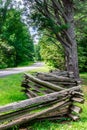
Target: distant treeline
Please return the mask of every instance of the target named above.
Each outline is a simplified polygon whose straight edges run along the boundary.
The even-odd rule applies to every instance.
[[[33,40],[30,34],[29,30],[26,25],[25,25],[21,19],[21,12],[15,9],[10,9],[6,12],[5,16],[6,15],[4,19],[2,14],[4,10],[5,12],[5,10],[0,8],[0,30],[1,28],[0,33],[0,68],[12,67],[17,66],[24,63],[25,62],[33,61],[34,60],[33,56],[34,58],[34,49]]]

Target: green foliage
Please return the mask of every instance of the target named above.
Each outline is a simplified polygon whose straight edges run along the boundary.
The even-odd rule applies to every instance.
[[[9,62],[1,62],[1,66],[0,68],[12,67],[13,66],[17,66],[24,63],[25,62],[33,61],[34,53],[34,48],[33,41],[31,37],[30,33],[26,25],[22,22],[21,17],[21,12],[15,9],[9,9],[6,14],[6,18],[2,27],[2,30],[0,34],[0,40],[1,38],[3,42],[4,40],[4,45],[2,46],[7,46],[3,49],[7,49],[5,48],[9,47],[13,48],[13,54],[16,56],[13,56],[13,58],[9,56],[9,55],[8,53],[9,58]],[[3,53],[3,58],[6,59],[2,61],[6,61],[7,58],[6,57],[4,53],[6,52],[4,50]],[[12,53],[10,48],[9,53]],[[11,64],[9,63],[10,61],[11,63]],[[1,61],[1,57],[0,59]]]
[[[33,26],[38,28],[38,31],[42,31],[45,29],[51,30],[49,31],[54,34],[62,32],[64,30],[69,28],[69,26],[66,22],[64,25],[64,23],[61,25],[57,25],[57,23],[56,23],[54,18],[50,17],[44,17],[46,16],[42,15],[42,12],[40,12],[36,9],[38,8],[34,9],[34,12],[33,10],[30,17],[31,19],[31,23],[32,21],[33,19],[33,23],[30,24]]]
[[[6,39],[8,42],[8,44],[14,47],[16,51],[16,65],[20,64],[22,62],[29,61],[33,61],[33,56],[34,50],[33,41],[29,32],[27,28],[23,22],[21,21],[21,17],[20,12],[19,12],[15,10],[10,10],[9,12],[8,10],[7,17],[5,24],[3,28],[3,34],[2,39]]]
[[[14,62],[16,57],[15,56],[16,51],[15,50],[13,46],[9,46],[6,42],[2,42],[0,39],[0,70],[2,68],[11,67],[15,66],[15,62]]]
[[[53,44],[51,40],[53,39],[51,37],[47,38],[48,37],[44,36],[40,39],[39,45],[40,43],[41,51],[40,49],[42,59],[50,66],[57,68],[61,70],[64,69],[64,56],[60,48],[59,49],[60,44],[59,43],[55,43],[58,45],[56,46],[57,45]]]
[[[79,64],[80,72],[87,72],[87,37],[85,37],[80,41],[79,42],[78,50],[79,60]]]
[[[87,70],[87,1],[85,0],[83,1],[85,2],[80,2],[80,1],[76,3],[75,18],[76,23],[75,21],[76,27],[76,34],[77,38],[76,36],[77,39],[78,47],[79,65],[80,72],[86,72]]]
[[[35,52],[35,60],[37,61],[41,61],[40,49],[40,45],[39,44],[35,44],[34,46]]]

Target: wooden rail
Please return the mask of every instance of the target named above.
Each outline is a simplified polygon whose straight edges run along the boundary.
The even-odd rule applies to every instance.
[[[72,76],[72,78],[60,76],[62,77],[62,80],[59,76],[52,74],[53,75],[49,74],[40,73],[35,76],[34,76],[27,74],[24,75],[24,79],[22,83],[23,92],[30,98],[19,102],[12,103],[4,106],[0,106],[0,130],[2,130],[18,125],[25,123],[32,120],[39,119],[37,120],[50,119],[59,119],[65,116],[72,118],[74,120],[80,119],[79,118],[78,114],[82,112],[82,110],[80,106],[74,105],[74,102],[83,103],[84,101],[83,94],[81,91],[81,85],[78,84]],[[70,84],[70,83],[74,83],[72,87],[64,87],[63,81],[64,82],[67,82],[67,85],[71,85]],[[53,81],[57,80],[55,81],[59,84],[58,85],[51,82],[50,84],[50,80],[46,79],[46,77],[48,77]],[[60,86],[59,83],[61,81],[63,85],[63,86]],[[69,84],[68,83],[69,81]],[[76,114],[73,114],[74,113]]]

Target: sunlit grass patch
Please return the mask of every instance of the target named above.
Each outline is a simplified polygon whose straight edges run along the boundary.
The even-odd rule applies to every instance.
[[[23,100],[27,98],[26,95],[21,92],[21,88],[22,90],[21,86],[22,74],[15,74],[17,75],[12,75],[1,78],[0,79],[0,105],[1,105],[13,102]]]
[[[0,105],[8,104],[9,103],[18,101],[23,100],[27,98],[25,94],[22,92],[21,91],[22,89],[21,84],[22,79],[23,81],[23,77],[24,73],[23,73],[19,74],[11,75],[4,77],[0,78]],[[38,72],[45,72],[49,71],[49,68],[46,66],[42,67],[38,67],[37,69],[34,69],[30,71],[26,72],[27,73],[32,74]]]

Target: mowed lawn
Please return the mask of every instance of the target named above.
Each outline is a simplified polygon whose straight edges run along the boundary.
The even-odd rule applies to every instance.
[[[26,99],[27,98],[24,93],[21,92],[21,88],[22,90],[21,86],[22,76],[24,75],[20,74],[15,74],[17,75],[12,75],[1,78],[0,79],[0,105],[2,105],[17,101]]]
[[[49,121],[47,120],[42,122],[38,121],[30,125],[30,123],[28,129],[31,130],[87,130],[87,73],[83,73],[85,74],[81,74],[81,78],[83,79],[83,88],[82,88],[84,93],[85,103],[80,106],[83,108],[83,111],[81,115],[80,114],[81,119],[80,120],[76,122],[70,121],[60,121],[58,120],[54,122],[53,121]],[[17,101],[23,100],[27,98],[25,94],[22,92],[21,91],[22,87],[21,89],[21,82],[23,78],[23,74],[15,74],[17,75],[12,75],[1,78],[0,79],[0,105],[2,105]],[[48,69],[42,68],[43,69],[33,70],[33,73],[34,72],[39,71],[43,71],[41,72],[48,71]],[[29,73],[32,73],[32,70],[31,72]],[[18,130],[18,128],[15,129]]]
[[[17,74],[4,77],[0,78],[0,105],[2,105],[17,101],[23,100],[27,98],[26,95],[22,92],[20,91],[22,90],[21,83],[23,79],[24,73],[20,73],[22,74]],[[44,72],[50,71],[49,70],[49,69],[46,65],[45,67],[41,67],[39,68],[38,66],[38,69],[32,69],[34,70],[27,72],[29,73]]]

